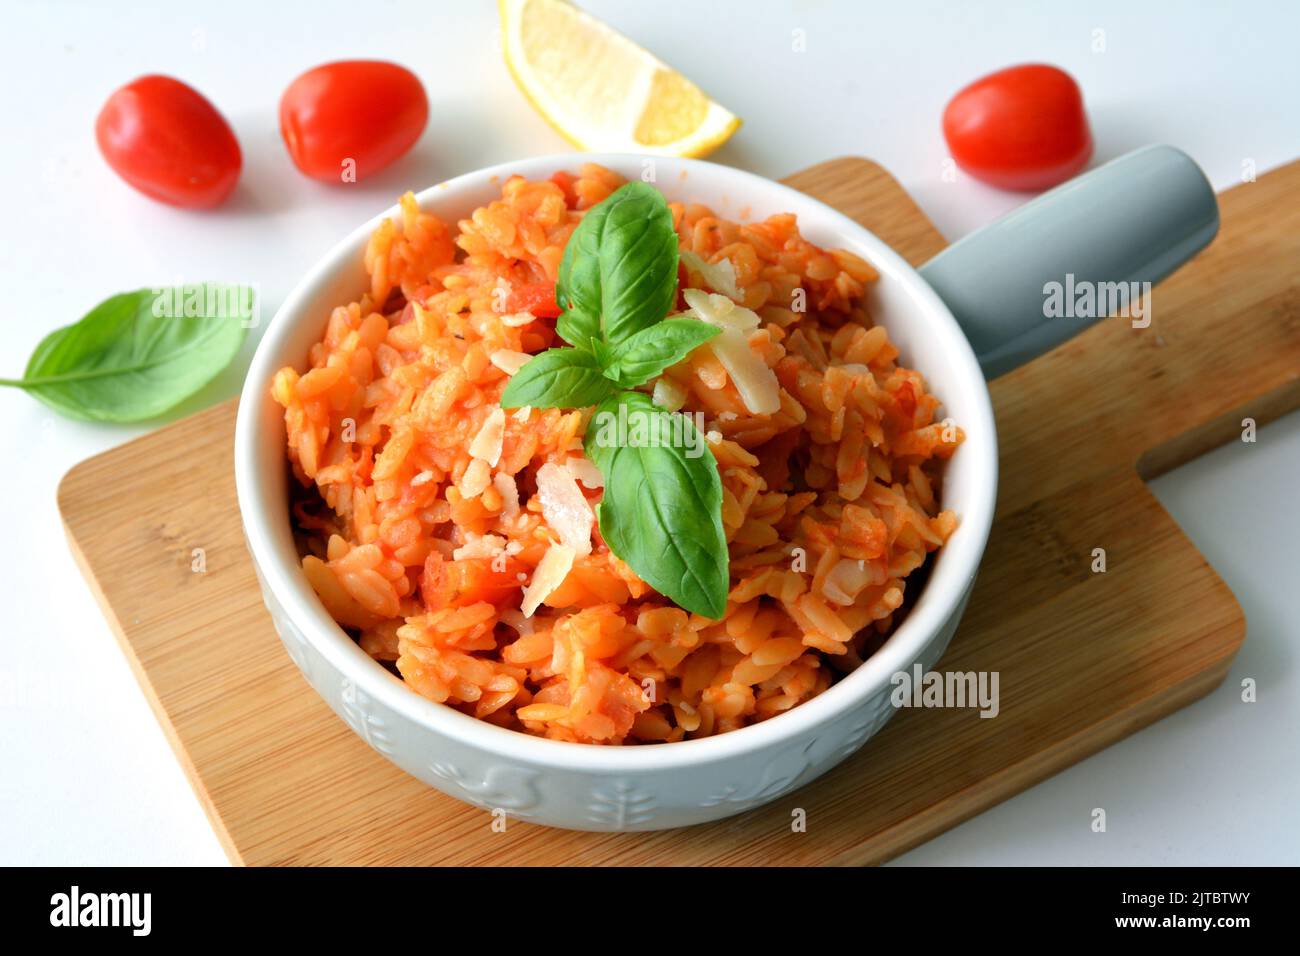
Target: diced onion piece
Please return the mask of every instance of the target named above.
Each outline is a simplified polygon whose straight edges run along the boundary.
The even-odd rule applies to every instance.
[[[696,289],[686,289],[683,293],[684,298],[693,313],[701,320],[724,329],[735,329],[746,332],[759,328],[760,317],[751,310],[739,305],[724,295],[712,294]]]
[[[604,488],[604,478],[598,468],[585,456],[579,455],[570,457],[566,462],[566,468],[581,484],[590,489]]]
[[[726,370],[746,408],[753,414],[773,414],[781,408],[780,387],[775,373],[750,346],[744,334],[735,328],[726,328],[707,343]]]
[[[504,410],[499,406],[492,408],[469,448],[469,454],[474,458],[482,460],[494,468],[499,462],[502,450],[505,419]]]
[[[547,597],[562,584],[572,567],[575,557],[574,551],[563,544],[552,543],[535,569],[531,581],[524,590],[521,609],[525,617],[530,617]]]
[[[842,606],[851,606],[860,592],[871,583],[873,572],[864,563],[854,559],[843,558],[826,575],[823,585],[823,593],[827,600]]]
[[[559,537],[561,542],[576,555],[587,555],[591,553],[591,532],[594,519],[592,508],[579,487],[572,473],[565,467],[548,462],[537,471],[536,480],[543,516],[547,524]]]
[[[477,458],[472,458],[462,477],[459,489],[462,495],[467,499],[475,498],[482,494],[491,482],[491,473],[490,468],[484,460]]]
[[[434,473],[430,470],[425,470],[420,472],[412,478],[410,483],[412,487],[418,487],[434,479]]]
[[[709,287],[715,291],[738,301],[743,300],[743,293],[737,288],[735,268],[729,259],[724,258],[715,263],[709,263],[696,253],[689,251],[682,251],[679,257],[688,270],[701,276]]]
[[[521,611],[510,608],[502,608],[499,613],[501,622],[512,628],[521,636],[530,636],[534,631],[534,623],[523,615]]]
[[[529,419],[532,411],[532,407],[528,405],[520,407],[513,415],[514,420],[525,424]]]
[[[471,535],[466,543],[453,551],[453,559],[458,560],[473,558],[493,558],[502,553],[507,543],[505,538],[497,535],[488,534],[484,535]]]
[[[535,316],[531,313],[527,311],[500,316],[502,324],[508,327],[520,327],[531,323],[535,320]]]
[[[504,517],[511,518],[517,516],[520,510],[519,494],[516,481],[513,476],[503,473],[498,473],[494,476],[493,485],[503,500],[502,513]]]
[[[531,354],[507,349],[500,349],[491,353],[489,357],[490,362],[496,367],[507,374],[513,376],[533,357]]]
[[[658,406],[670,412],[675,412],[681,409],[684,405],[688,396],[685,388],[677,382],[667,377],[660,377],[655,383],[652,396],[653,402]]]

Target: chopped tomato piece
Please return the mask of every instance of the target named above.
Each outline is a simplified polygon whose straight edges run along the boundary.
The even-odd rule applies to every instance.
[[[481,602],[499,604],[517,596],[522,583],[518,575],[525,570],[523,565],[513,557],[503,556],[499,558],[468,558],[457,560],[448,560],[435,550],[426,560],[421,580],[421,595],[428,610],[435,610],[450,606],[461,607]]]
[[[574,187],[575,177],[567,171],[559,170],[550,177],[550,181],[560,187],[565,196],[566,205],[570,208],[576,208],[578,198]]]
[[[905,381],[896,392],[894,397],[899,411],[904,418],[910,422],[914,419],[917,402],[916,392],[913,383],[909,381]]]
[[[529,312],[537,317],[550,318],[557,318],[563,311],[556,301],[554,283],[540,282],[515,286],[506,300],[506,311],[511,313],[522,312]]]

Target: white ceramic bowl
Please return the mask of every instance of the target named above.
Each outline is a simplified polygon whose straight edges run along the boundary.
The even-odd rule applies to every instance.
[[[301,571],[290,528],[283,414],[268,392],[272,376],[282,365],[304,368],[309,347],[321,337],[332,307],[356,299],[367,286],[361,258],[369,235],[380,220],[398,214],[395,206],[355,230],[331,250],[296,287],[272,320],[252,362],[239,407],[235,452],[238,495],[247,540],[275,626],[290,656],[316,691],[369,745],[409,773],[459,800],[546,825],[589,830],[646,830],[682,826],[723,818],[782,796],[818,777],[862,746],[892,715],[890,676],[919,662],[930,670],[947,647],[970,594],[992,521],[997,485],[996,437],[988,390],[975,355],[950,311],[917,272],[875,235],[829,207],[782,185],[742,171],[705,162],[656,158],[657,185],[671,198],[706,203],[725,217],[759,219],[778,212],[795,212],[804,235],[819,246],[852,250],[880,270],[871,308],[901,351],[901,363],[919,370],[967,437],[946,467],[941,502],[959,516],[960,525],[933,561],[932,571],[913,607],[879,651],[823,694],[773,719],[716,737],[658,745],[607,747],[552,741],[497,727],[423,698],[366,655],[327,614]],[[500,182],[514,172],[533,179],[595,161],[634,179],[643,174],[640,156],[576,154],[527,159],[477,171],[427,189],[417,196],[420,206],[452,223],[499,194]]]

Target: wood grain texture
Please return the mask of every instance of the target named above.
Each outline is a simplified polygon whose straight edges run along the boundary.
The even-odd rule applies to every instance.
[[[1294,265],[1300,252],[1300,165],[1291,165],[1222,196],[1223,234],[1196,261],[1154,292],[1154,323],[1143,331],[1115,318],[992,385],[1001,443],[1002,489],[987,557],[965,619],[941,666],[946,670],[997,670],[1001,676],[1002,714],[988,721],[972,710],[903,711],[858,754],[812,785],[741,817],[686,830],[641,834],[583,834],[511,822],[503,835],[491,832],[489,816],[426,787],[372,752],[317,698],[282,651],[263,606],[240,530],[232,474],[233,401],[80,464],[63,480],[58,498],[74,551],[233,862],[252,864],[854,864],[884,861],[1188,703],[1221,682],[1245,632],[1242,614],[1229,591],[1147,490],[1136,469],[1152,475],[1239,433],[1243,408],[1265,419],[1300,405],[1300,297]],[[916,264],[943,248],[943,240],[892,178],[864,159],[838,159],[787,180],[863,222]],[[793,807],[808,811],[808,833],[789,832]],[[1091,551],[1106,548],[1108,572],[1090,573]],[[193,548],[206,550],[207,573],[191,572]]]

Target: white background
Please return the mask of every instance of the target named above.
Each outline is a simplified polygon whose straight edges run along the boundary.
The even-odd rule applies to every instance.
[[[397,2],[37,3],[0,2],[0,111],[4,305],[0,376],[17,376],[37,341],[114,292],[178,280],[257,282],[269,316],[301,273],[343,233],[393,201],[396,195],[491,163],[569,148],[536,116],[515,88],[500,59],[494,2]],[[1298,8],[1290,3],[1090,3],[1086,12],[1058,4],[796,2],[588,2],[586,6],[670,61],[747,121],[716,159],[775,177],[838,154],[878,159],[900,179],[950,240],[1024,201],[968,179],[944,182],[940,112],[953,91],[989,70],[1033,59],[1062,65],[1083,85],[1101,161],[1152,141],[1175,144],[1197,158],[1219,189],[1235,183],[1247,159],[1263,171],[1300,155]],[[1294,645],[1300,523],[1295,476],[1300,465],[1300,415],[1261,429],[1258,443],[1230,445],[1159,480],[1156,492],[1237,594],[1249,617],[1249,636],[1227,682],[1209,697],[907,855],[909,863],[1207,864],[1300,862],[1300,827],[1295,809],[1300,702]],[[220,863],[224,855],[66,547],[55,505],[56,482],[71,465],[143,431],[67,422],[19,392],[0,389],[0,500],[6,501],[0,694],[0,863]],[[354,57],[388,57],[420,74],[431,98],[431,122],[415,152],[370,182],[333,188],[306,181],[289,163],[275,126],[277,96],[296,74],[323,61]],[[172,73],[201,89],[231,121],[244,148],[245,172],[239,191],[225,209],[200,215],[156,205],[131,191],[108,170],[93,146],[93,117],[111,89],[145,72]],[[247,354],[201,402],[234,394]],[[1259,703],[1241,704],[1238,684],[1247,675],[1259,681]],[[1107,808],[1108,833],[1090,832],[1093,807]],[[791,52],[795,29],[805,30],[807,52]],[[1105,52],[1093,52],[1095,29],[1104,31]]]

